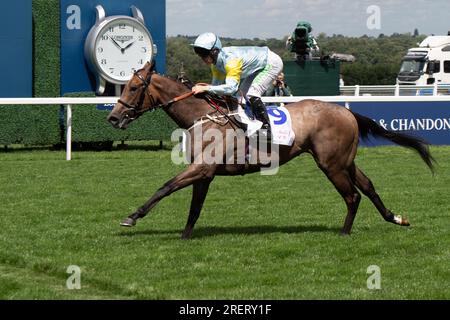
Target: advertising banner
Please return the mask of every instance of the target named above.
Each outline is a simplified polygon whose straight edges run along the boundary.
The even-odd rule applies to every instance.
[[[450,102],[387,102],[369,103],[351,103],[350,107],[352,111],[371,118],[388,130],[399,131],[420,137],[434,145],[450,145]],[[374,139],[368,142],[363,142],[363,145],[370,146],[392,144],[385,140]]]

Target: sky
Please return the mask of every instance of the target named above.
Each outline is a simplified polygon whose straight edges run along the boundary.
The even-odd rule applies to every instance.
[[[298,21],[303,20],[309,21],[313,28],[313,36],[323,32],[328,35],[339,34],[358,37],[363,35],[376,36],[380,34],[390,35],[395,32],[400,33],[414,32],[417,27],[420,34],[446,35],[450,28],[450,0],[300,0],[166,0],[166,31],[168,36],[185,35],[194,36],[204,32],[213,32],[222,37],[261,39],[273,38],[280,39],[292,32]]]

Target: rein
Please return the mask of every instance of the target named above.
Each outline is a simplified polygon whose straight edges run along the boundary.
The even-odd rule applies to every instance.
[[[214,109],[218,112],[229,121],[231,122],[238,127],[239,127],[239,123],[238,125],[229,115],[229,111],[228,113],[223,110],[218,104],[214,102],[214,100],[210,95],[206,94],[205,97],[206,102]],[[162,109],[166,108],[179,101],[190,97],[194,95],[195,94],[191,91],[176,97],[172,99],[165,104],[160,104],[156,106],[151,109],[152,111],[158,108],[162,108]]]
[[[184,99],[188,98],[194,95],[194,92],[191,91],[176,97],[169,101],[165,104],[160,104],[154,107],[155,108],[165,108],[171,106],[172,104]]]

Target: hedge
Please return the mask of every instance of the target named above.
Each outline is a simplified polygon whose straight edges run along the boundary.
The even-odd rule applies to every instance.
[[[12,144],[42,145],[55,144],[61,142],[61,132],[58,120],[59,106],[52,105],[48,106],[37,105],[33,106],[7,105],[9,106],[0,106],[0,143],[5,145]]]

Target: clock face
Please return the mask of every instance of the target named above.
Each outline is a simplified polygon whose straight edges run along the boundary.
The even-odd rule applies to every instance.
[[[131,18],[124,17],[111,20],[104,25],[99,32],[96,38],[94,48],[94,63],[106,79],[114,83],[126,83],[132,76],[133,72],[142,68],[147,61],[151,61],[153,57],[153,42],[149,33],[143,24]]]

